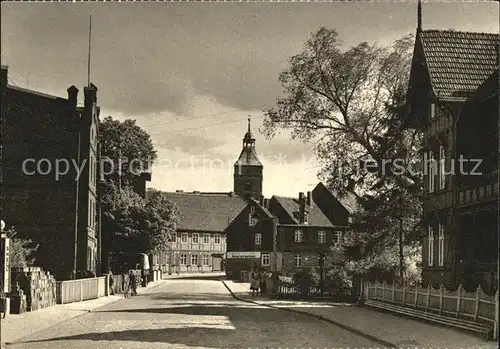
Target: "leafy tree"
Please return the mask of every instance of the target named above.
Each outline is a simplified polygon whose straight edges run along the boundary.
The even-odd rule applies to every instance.
[[[130,188],[126,187],[120,190],[114,186],[110,188],[108,193],[103,201],[103,220],[102,225],[107,234],[104,234],[107,246],[112,246],[115,253],[130,252],[134,252],[151,253],[165,251],[169,248],[170,235],[175,231],[177,219],[177,209],[173,202],[166,199],[162,193],[157,191],[149,192],[146,199],[142,198]]]
[[[19,267],[20,268],[22,267],[33,266],[35,261],[34,255],[38,249],[38,245],[35,244],[32,240],[28,239],[15,238],[16,233],[14,228],[10,227],[6,232],[7,236],[11,237],[10,244],[10,259],[11,267],[15,268]]]
[[[361,205],[353,227],[356,243],[349,247],[349,259],[360,260],[397,244],[401,247],[407,238],[417,236],[421,212],[422,177],[417,167],[411,167],[420,157],[422,137],[420,131],[410,121],[405,103],[411,57],[412,37],[408,36],[394,42],[391,48],[381,47],[364,42],[344,50],[336,31],[320,27],[306,43],[301,53],[291,58],[287,69],[280,74],[279,79],[284,89],[284,97],[278,99],[276,106],[265,111],[264,131],[269,139],[283,129],[292,130],[292,137],[315,142],[315,149],[321,164],[320,177],[341,196],[347,192],[355,194]],[[399,242],[394,240],[394,236],[400,236]]]
[[[135,120],[127,119],[123,123],[108,116],[101,121],[99,127],[99,139],[101,147],[101,157],[109,160],[103,161],[103,171],[107,180],[117,184],[121,180],[122,186],[132,186],[136,176],[143,172],[148,172],[157,157],[150,135],[137,124]]]

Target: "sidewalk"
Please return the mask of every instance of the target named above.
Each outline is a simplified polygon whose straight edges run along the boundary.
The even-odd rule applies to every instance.
[[[475,336],[453,329],[426,323],[354,305],[344,306],[346,305],[323,302],[310,302],[278,301],[263,297],[252,297],[249,289],[250,283],[237,283],[230,281],[223,281],[235,298],[275,308],[307,314],[332,323],[345,329],[376,341],[387,347],[402,348],[441,348],[459,348],[492,349],[497,348],[496,342],[487,342]]]
[[[1,335],[0,340],[3,349],[3,344],[15,341],[32,334],[59,324],[90,312],[104,306],[118,301],[123,299],[123,295],[110,295],[112,296],[103,297],[96,299],[79,302],[57,305],[47,308],[31,312],[27,312],[23,314],[10,314],[4,319],[0,319],[1,323]],[[149,283],[147,287],[141,287],[137,289],[139,294],[152,292],[156,286],[158,286],[164,282],[163,279],[158,281]]]
[[[176,273],[169,275],[166,273],[161,275],[163,280],[168,279],[186,278],[207,277],[224,277],[226,276],[225,272],[207,272],[203,273],[199,272],[201,273],[184,273],[176,274]]]

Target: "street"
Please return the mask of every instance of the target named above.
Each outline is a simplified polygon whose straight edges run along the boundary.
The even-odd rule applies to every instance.
[[[382,345],[330,324],[308,316],[234,300],[220,280],[186,279],[172,279],[152,288],[137,296],[121,300],[63,323],[41,331],[6,346],[6,348],[190,348],[333,348],[378,348]]]

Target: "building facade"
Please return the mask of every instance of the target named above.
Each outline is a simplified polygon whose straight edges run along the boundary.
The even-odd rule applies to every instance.
[[[423,265],[422,279],[424,283],[441,284],[451,288],[457,287],[460,283],[469,289],[475,289],[480,283],[484,290],[492,291],[497,283],[498,189],[498,62],[499,35],[491,34],[421,29],[421,10],[414,49],[408,96],[411,114],[416,126],[424,131],[424,198]]]
[[[208,272],[219,272],[224,270],[224,262],[226,250],[226,228],[245,206],[245,200],[231,192],[227,193],[178,192],[172,193],[164,193],[167,199],[175,203],[179,211],[179,221],[177,225],[176,234],[172,236],[169,251],[159,254],[158,263],[164,273]]]
[[[69,278],[74,269],[96,272],[98,252],[98,239],[96,178],[98,160],[97,153],[97,138],[99,109],[97,105],[97,88],[92,85],[84,89],[84,107],[78,107],[78,90],[74,85],[67,89],[68,98],[61,98],[18,87],[11,83],[8,74],[8,67],[2,65],[1,74],[1,157],[2,165],[1,182],[2,218],[16,229],[19,238],[31,239],[40,246],[35,256],[37,264],[61,279]]]
[[[319,266],[319,256],[324,256],[325,265],[330,265],[335,262],[336,257],[331,250],[332,246],[342,243],[344,234],[349,230],[349,226],[351,214],[347,204],[343,204],[320,182],[312,192],[299,193],[298,198],[293,198],[274,196],[269,199],[262,199],[259,203],[255,200],[248,202],[247,206],[227,229],[228,251],[228,274],[235,278],[239,278],[240,271],[261,268],[268,270],[275,270],[284,275],[292,275],[299,271],[308,271]],[[331,223],[335,219],[336,224]]]

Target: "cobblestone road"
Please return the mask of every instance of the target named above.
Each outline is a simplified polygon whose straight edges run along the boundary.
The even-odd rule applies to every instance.
[[[220,281],[212,280],[187,280],[177,279],[168,281],[144,294],[119,301],[61,324],[39,332],[6,346],[10,349],[33,348],[190,348],[347,348],[379,348],[378,344],[332,325],[307,316],[278,310],[234,300]]]

